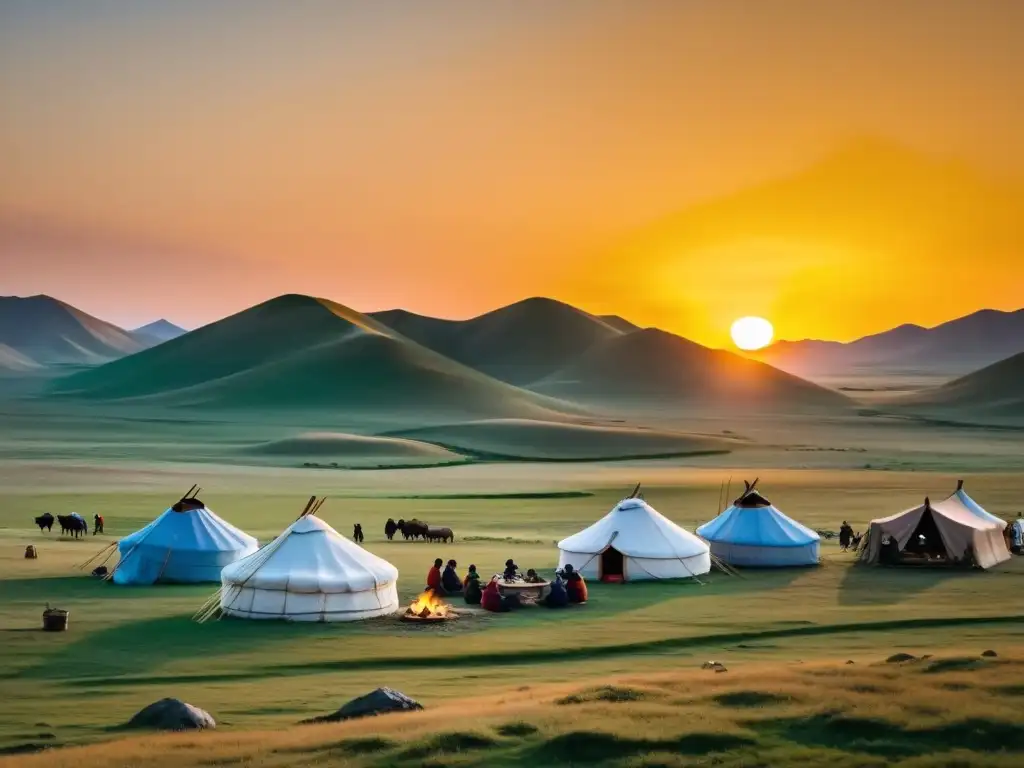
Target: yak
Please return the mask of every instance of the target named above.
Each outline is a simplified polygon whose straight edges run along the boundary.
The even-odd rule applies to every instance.
[[[35,524],[39,527],[41,532],[45,529],[48,533],[51,531],[55,519],[53,515],[49,513],[44,513],[44,514],[35,518]]]
[[[429,527],[426,523],[414,519],[409,521],[399,520],[397,524],[398,528],[402,533],[406,540],[411,539],[423,538],[426,539]]]
[[[61,534],[70,533],[75,539],[87,533],[88,529],[87,523],[82,519],[78,517],[70,515],[58,515],[57,520],[61,527]]]
[[[428,527],[426,538],[432,542],[439,541],[447,543],[448,541],[454,542],[454,534],[451,528],[447,527]]]
[[[386,538],[390,541],[393,540],[394,535],[398,530],[398,524],[392,518],[388,518],[386,522],[384,530]]]

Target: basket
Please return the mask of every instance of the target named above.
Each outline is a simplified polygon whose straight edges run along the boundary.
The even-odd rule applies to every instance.
[[[69,611],[60,609],[52,609],[48,607],[43,612],[42,618],[44,631],[66,631],[68,627],[69,617]]]
[[[37,559],[37,553],[36,548],[32,545],[28,545],[26,548],[24,557],[27,559]]]

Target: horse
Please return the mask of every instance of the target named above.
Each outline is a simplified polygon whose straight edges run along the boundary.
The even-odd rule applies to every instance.
[[[389,518],[386,522],[384,530],[386,538],[390,541],[393,540],[394,535],[398,530],[398,525],[393,519]]]
[[[364,536],[362,531],[361,524],[355,523],[353,531],[353,540],[357,543],[362,543],[364,540]]]
[[[51,531],[55,519],[53,515],[49,513],[44,513],[43,515],[35,517],[35,524],[39,527],[41,532],[45,529],[48,533]]]
[[[454,534],[451,528],[447,527],[428,527],[426,537],[430,542],[439,541],[446,543],[450,541],[454,543]]]
[[[69,515],[58,515],[57,520],[61,526],[61,534],[70,533],[74,538],[78,538],[88,532],[88,524],[81,518]]]

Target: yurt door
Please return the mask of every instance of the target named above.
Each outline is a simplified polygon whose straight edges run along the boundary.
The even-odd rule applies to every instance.
[[[600,566],[600,580],[605,581],[618,582],[624,580],[624,559],[622,553],[613,547],[608,546],[601,555]]]

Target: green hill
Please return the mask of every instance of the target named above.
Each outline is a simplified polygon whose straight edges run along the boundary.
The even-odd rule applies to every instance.
[[[464,321],[445,320],[418,315],[402,310],[392,310],[371,314],[374,318],[401,334],[447,357],[506,382],[522,385],[544,378],[569,360],[578,357],[599,342],[622,334],[620,317],[611,321],[597,317],[564,303],[545,298],[530,298]]]
[[[728,408],[762,408],[841,407],[850,403],[843,395],[756,361],[723,350],[714,350],[658,329],[644,329],[610,339],[596,346],[578,359],[571,362],[533,387],[537,391],[554,396],[589,401],[643,401],[713,405]]]
[[[307,296],[290,295],[279,297],[125,359],[67,377],[55,383],[53,394],[90,399],[141,399],[153,403],[218,409],[367,411],[448,413],[474,416],[557,417],[555,403],[490,378],[446,358],[399,335],[374,320],[338,304]]]

